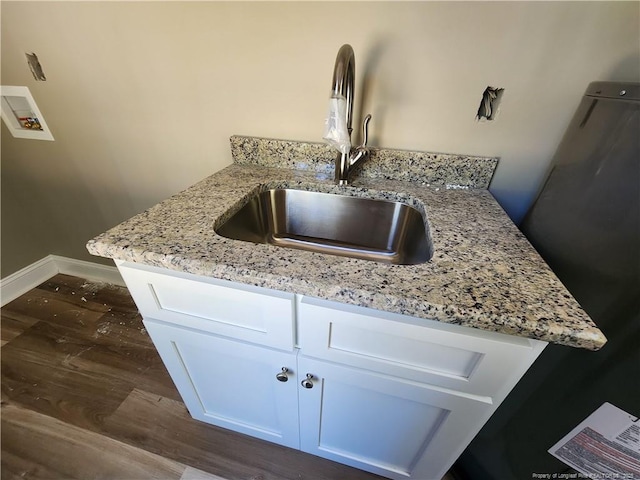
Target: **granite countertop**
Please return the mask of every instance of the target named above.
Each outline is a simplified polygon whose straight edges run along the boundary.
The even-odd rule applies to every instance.
[[[606,338],[511,221],[487,189],[497,159],[382,150],[374,151],[370,162],[348,187],[335,186],[332,179],[333,153],[322,145],[232,136],[231,142],[235,163],[88,242],[87,249],[95,255],[327,299],[335,301],[597,351],[605,344]],[[430,262],[416,265],[394,265],[228,239],[217,235],[214,230],[255,193],[274,187],[286,187],[377,198],[397,199],[416,206],[426,214],[434,249]],[[290,159],[285,168],[275,168],[277,158]],[[380,164],[401,166],[402,175],[393,174],[399,167],[378,168]]]

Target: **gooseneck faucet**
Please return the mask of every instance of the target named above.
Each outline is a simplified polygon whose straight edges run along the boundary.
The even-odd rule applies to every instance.
[[[337,96],[342,95],[346,100],[346,122],[348,133],[350,138],[352,131],[353,100],[355,85],[355,57],[353,49],[349,44],[345,44],[340,49],[337,55],[334,68],[333,77],[332,95]],[[369,148],[367,147],[368,135],[368,124],[371,118],[369,113],[363,121],[363,140],[360,146],[353,148],[347,153],[339,153],[336,158],[335,179],[336,183],[340,185],[347,185],[349,180],[349,173],[355,166],[365,160],[369,157]]]

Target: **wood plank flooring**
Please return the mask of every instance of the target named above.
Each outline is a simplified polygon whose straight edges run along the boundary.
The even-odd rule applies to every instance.
[[[1,317],[1,468],[1,479],[56,479],[279,480],[373,480],[381,477],[300,452],[222,429],[194,420],[190,417],[143,326],[140,316],[127,290],[117,286],[86,281],[79,278],[60,274],[1,308]]]

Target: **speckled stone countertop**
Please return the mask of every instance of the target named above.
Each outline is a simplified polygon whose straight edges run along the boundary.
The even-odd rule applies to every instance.
[[[234,151],[236,163],[91,240],[87,245],[89,252],[96,255],[332,300],[366,307],[593,350],[601,348],[607,340],[511,221],[486,189],[496,163],[495,159],[454,156],[450,158],[461,172],[464,164],[481,163],[480,169],[490,168],[490,172],[438,178],[416,174],[416,179],[410,182],[360,175],[347,188],[333,185],[332,176],[313,168],[301,169],[265,167],[270,155],[257,155],[262,148],[240,160]],[[275,187],[285,187],[376,198],[398,199],[414,206],[426,214],[435,254],[429,262],[416,265],[393,265],[229,239],[217,235],[214,230],[254,194]],[[286,155],[299,157],[314,156],[315,144],[305,144]],[[487,179],[484,188],[462,188],[470,177]],[[245,153],[252,149],[239,147],[248,137],[232,137],[232,150],[238,148]],[[420,162],[448,161],[426,155]],[[414,169],[423,173],[429,169],[423,163]],[[272,146],[276,154],[283,145]]]
[[[488,188],[498,162],[498,158],[463,155],[432,153],[404,150],[371,148],[369,157],[350,178],[373,178],[426,183],[474,188]],[[250,165],[301,170],[325,174],[332,179],[334,174],[336,151],[324,143],[301,142],[241,136],[231,136],[230,141],[234,162],[241,165]]]

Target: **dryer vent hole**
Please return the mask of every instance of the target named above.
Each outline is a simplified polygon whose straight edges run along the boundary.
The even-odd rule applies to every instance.
[[[487,120],[489,121],[494,120],[497,115],[500,103],[504,92],[504,88],[500,88],[488,86],[483,93],[479,108],[476,116],[476,120]]]

